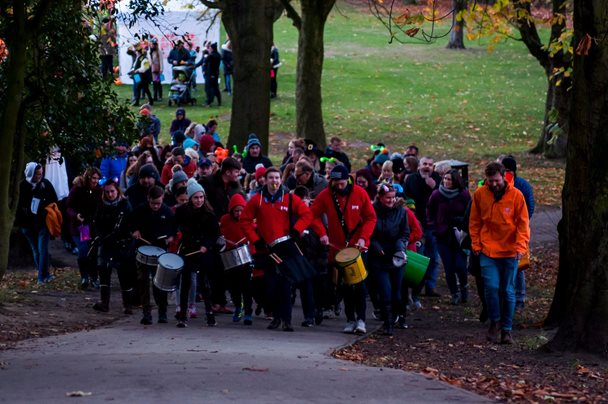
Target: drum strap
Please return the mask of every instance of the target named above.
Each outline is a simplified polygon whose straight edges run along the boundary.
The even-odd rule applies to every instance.
[[[348,243],[352,234],[356,233],[361,224],[361,221],[356,225],[352,232],[349,231],[345,221],[344,215],[340,206],[336,192],[332,192],[333,200],[335,209],[343,231],[345,236],[346,243]],[[351,194],[349,193],[346,199],[345,207],[348,207],[349,199]]]

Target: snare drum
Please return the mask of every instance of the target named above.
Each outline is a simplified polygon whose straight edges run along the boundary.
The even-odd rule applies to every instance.
[[[166,252],[166,251],[159,247],[145,245],[147,246],[140,246],[137,250],[136,261],[144,265],[155,266],[158,264],[158,257]]]
[[[287,235],[276,240],[269,244],[270,252],[280,259],[276,264],[280,272],[290,283],[295,284],[313,278],[316,274],[315,270],[304,255],[294,240]]]
[[[224,266],[225,270],[227,270],[249,264],[253,262],[253,259],[250,253],[249,249],[247,245],[242,245],[242,246],[220,253],[220,257]]]
[[[352,247],[348,247],[341,250],[336,254],[335,259],[337,265],[343,270],[344,282],[348,285],[355,285],[365,280],[368,274],[363,263],[360,251],[356,248]]]
[[[161,290],[169,292],[176,290],[179,282],[179,277],[184,266],[184,261],[179,255],[171,253],[164,253],[158,259],[158,264],[155,276],[153,281],[155,286]]]

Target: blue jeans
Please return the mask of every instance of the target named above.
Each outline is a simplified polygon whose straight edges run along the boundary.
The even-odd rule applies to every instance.
[[[439,258],[437,244],[437,240],[430,229],[425,229],[423,233],[425,241],[418,252],[426,257],[430,258],[429,266],[425,275],[425,288],[426,292],[436,288],[436,284],[438,272],[438,264]]]
[[[397,314],[403,314],[401,294],[401,287],[404,271],[404,267],[396,268],[384,268],[370,267],[373,277],[375,281],[379,297],[379,304],[386,309],[391,306],[393,311]]]
[[[515,279],[517,271],[518,260],[514,258],[491,258],[480,252],[480,258],[481,274],[484,281],[486,302],[488,309],[488,317],[492,321],[501,323],[502,330],[511,331],[512,327],[512,321],[515,308]]]
[[[48,250],[48,246],[50,239],[50,235],[47,228],[45,227],[39,230],[28,228],[21,228],[22,232],[27,239],[29,243],[33,253],[34,262],[38,273],[38,282],[44,282],[49,276],[49,270],[50,258]]]
[[[227,92],[231,95],[232,91],[231,86],[231,74],[225,74],[225,88]]]
[[[437,246],[443,265],[448,286],[451,294],[455,295],[459,293],[458,284],[459,282],[461,290],[468,284],[467,273],[467,269],[466,254],[459,247],[451,246],[449,242],[438,241]]]
[[[526,286],[525,271],[518,271],[516,276],[515,283],[516,306],[520,306],[523,308],[524,303],[526,299]]]

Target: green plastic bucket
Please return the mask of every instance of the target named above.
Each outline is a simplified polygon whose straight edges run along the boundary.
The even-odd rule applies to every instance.
[[[405,270],[404,278],[410,285],[414,286],[418,286],[423,280],[429,264],[430,258],[427,257],[412,251],[407,251],[407,258],[408,258]]]

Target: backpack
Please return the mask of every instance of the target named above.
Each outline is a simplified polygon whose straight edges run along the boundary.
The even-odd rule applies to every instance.
[[[45,221],[50,234],[53,237],[57,237],[61,236],[61,229],[63,221],[62,215],[56,203],[51,203],[45,207],[46,212],[46,216]]]

